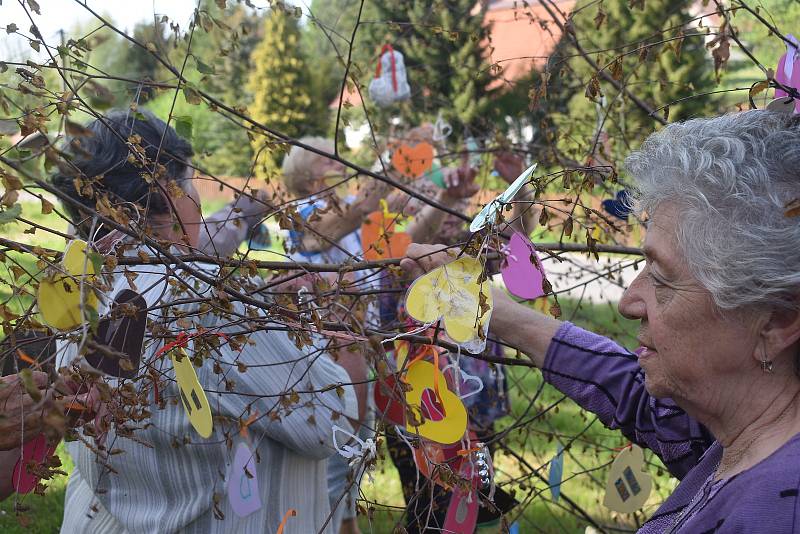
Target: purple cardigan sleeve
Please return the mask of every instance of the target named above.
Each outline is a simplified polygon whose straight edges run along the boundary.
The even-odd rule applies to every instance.
[[[584,330],[570,323],[564,323],[553,338],[547,352],[542,371],[545,380],[587,410],[596,414],[606,427],[620,430],[628,439],[640,446],[649,448],[660,457],[672,475],[680,479],[698,462],[703,452],[713,443],[714,439],[707,429],[690,417],[670,399],[656,399],[645,390],[644,374],[635,355],[611,340]]]

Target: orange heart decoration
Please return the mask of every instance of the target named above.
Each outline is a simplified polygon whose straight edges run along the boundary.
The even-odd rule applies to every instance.
[[[397,214],[375,211],[368,216],[361,227],[361,235],[364,252],[364,258],[369,261],[374,261],[382,259],[403,257],[412,240],[406,232],[395,232],[395,222],[397,218]]]
[[[434,156],[434,147],[429,143],[423,142],[412,146],[405,144],[400,145],[394,152],[391,159],[392,166],[405,177],[414,179],[418,178],[431,169]]]

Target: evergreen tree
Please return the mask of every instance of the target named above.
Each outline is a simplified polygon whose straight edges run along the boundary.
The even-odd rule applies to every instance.
[[[300,34],[296,17],[277,4],[266,18],[264,36],[251,55],[251,71],[246,85],[253,98],[249,111],[253,118],[271,128],[292,137],[297,137],[307,132],[307,125],[311,101],[309,93],[309,76],[307,67],[300,50]],[[280,163],[283,154],[272,146],[270,137],[258,134],[253,137],[253,149],[257,156],[256,171],[257,176],[267,177]]]
[[[198,82],[204,89],[230,106],[241,108],[248,105],[252,99],[247,89],[247,80],[251,70],[250,57],[257,44],[261,41],[264,21],[257,13],[239,4],[230,5],[222,10],[215,4],[209,3],[207,10],[209,18],[218,22],[197,26],[191,45],[194,60],[190,60],[189,65],[196,67],[195,72],[186,72],[191,79],[198,75],[202,76]],[[224,176],[247,176],[251,172],[253,153],[245,129],[223,115],[203,108],[188,107],[187,115],[193,116],[195,125],[193,142],[198,155],[198,161],[212,174]],[[197,114],[210,115],[206,117]]]
[[[474,130],[485,129],[488,121],[492,94],[488,87],[495,76],[489,67],[487,51],[488,29],[483,25],[488,3],[471,0],[400,0],[393,2],[376,2],[378,19],[387,21],[387,25],[373,25],[371,43],[389,42],[403,53],[412,89],[412,101],[402,106],[402,113],[414,124],[435,118],[439,110],[454,127],[454,133],[460,136],[464,127]]]
[[[691,18],[687,13],[692,0],[650,0],[645,3],[626,0],[603,0],[583,8],[579,1],[573,23],[577,39],[593,59],[629,91],[654,107],[669,106],[662,114],[672,121],[684,119],[708,112],[709,97],[699,97],[672,104],[678,99],[708,90],[712,83],[713,68],[702,37],[686,35],[699,32],[684,25]],[[600,77],[583,58],[576,55],[569,62],[570,75],[587,90],[576,93],[570,101],[568,116],[561,121],[561,139],[575,140],[577,149],[585,155],[590,146],[596,126],[597,104],[603,96],[608,115],[603,128],[615,142],[615,152],[626,152],[640,143],[658,124],[611,84]]]
[[[366,72],[371,61],[374,47],[369,41],[368,23],[359,27],[352,52],[350,50],[350,41],[358,17],[361,0],[313,0],[310,7],[311,18],[302,35],[302,48],[308,63],[311,77],[312,117],[310,126],[315,134],[332,135],[333,118],[329,105],[338,99],[349,55],[351,59],[350,74],[358,79]],[[361,15],[361,21],[374,21],[377,16],[373,2],[365,2]]]

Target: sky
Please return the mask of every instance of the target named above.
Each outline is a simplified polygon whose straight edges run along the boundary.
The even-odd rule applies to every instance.
[[[183,29],[187,27],[198,0],[80,0],[102,15],[110,15],[119,29],[130,31],[138,21],[152,21],[154,13],[160,15],[167,15],[171,20],[179,23]],[[70,34],[70,30],[96,19],[77,0],[36,0],[40,7],[41,15],[31,14],[46,43],[54,46],[59,44],[59,31],[63,29],[67,38],[76,36]],[[18,60],[22,54],[30,54],[41,59],[46,57],[43,50],[39,56],[31,50],[26,39],[16,35],[7,35],[4,30],[9,23],[15,23],[22,33],[29,35],[30,22],[18,0],[0,0],[0,60]],[[253,0],[254,5],[261,7],[268,5],[266,0]],[[213,0],[201,0],[204,5]]]

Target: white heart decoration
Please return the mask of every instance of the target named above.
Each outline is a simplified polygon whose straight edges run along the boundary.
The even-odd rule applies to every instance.
[[[526,184],[537,167],[539,163],[534,163],[519,175],[515,181],[501,194],[485,206],[475,217],[472,221],[469,228],[471,232],[475,233],[479,231],[489,223],[493,223],[497,213],[502,207],[513,199],[522,187]]]

